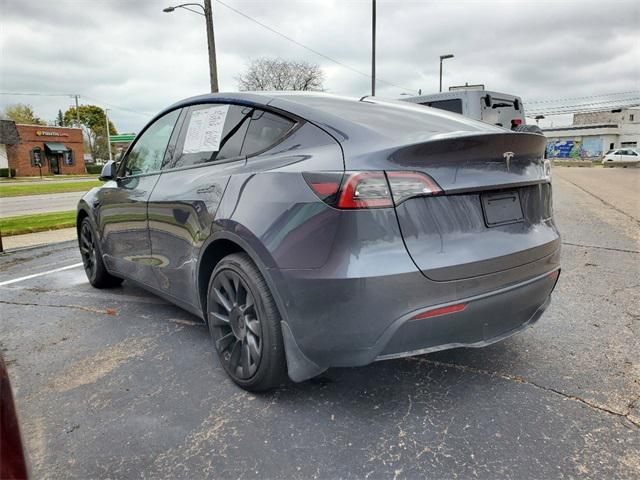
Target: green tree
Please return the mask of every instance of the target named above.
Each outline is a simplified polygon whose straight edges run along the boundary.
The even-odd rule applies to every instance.
[[[55,125],[62,127],[62,126],[66,126],[64,119],[64,117],[62,112],[59,108],[55,122]]]
[[[4,115],[7,119],[11,120],[19,124],[46,125],[45,121],[36,116],[31,105],[23,104],[18,103],[18,104],[9,105],[5,108]]]
[[[78,109],[79,127],[83,130],[89,151],[92,155],[94,159],[108,159],[108,148],[107,144],[108,138],[106,134],[106,117],[103,109],[95,105],[80,105]],[[65,125],[76,125],[76,107],[71,107],[64,113],[63,120]],[[109,135],[117,135],[117,129],[113,123],[109,120]]]

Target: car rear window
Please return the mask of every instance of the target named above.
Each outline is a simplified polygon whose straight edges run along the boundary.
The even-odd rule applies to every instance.
[[[360,125],[381,136],[398,141],[420,141],[425,138],[431,138],[434,133],[445,133],[455,131],[486,131],[492,127],[481,122],[443,111],[428,109],[418,104],[413,104],[406,102],[374,101],[367,99],[360,101],[327,95],[290,96],[293,101],[331,115],[337,119]]]

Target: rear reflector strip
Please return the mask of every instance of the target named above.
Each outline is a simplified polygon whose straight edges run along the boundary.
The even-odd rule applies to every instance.
[[[454,313],[462,311],[466,308],[467,304],[465,302],[460,304],[452,305],[448,306],[425,311],[414,316],[410,320],[420,320],[433,317]]]

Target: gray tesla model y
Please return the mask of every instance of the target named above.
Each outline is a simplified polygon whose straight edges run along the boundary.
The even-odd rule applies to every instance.
[[[481,347],[510,336],[535,322],[547,307],[559,274],[560,238],[553,219],[550,169],[544,158],[545,138],[539,134],[516,133],[440,110],[398,102],[383,102],[370,97],[357,100],[323,94],[269,93],[208,94],[178,102],[160,113],[142,130],[118,164],[108,163],[101,174],[104,185],[87,193],[79,203],[77,220],[80,249],[90,283],[99,288],[114,286],[127,278],[206,320],[222,366],[238,386],[254,391],[278,386],[288,376],[296,382],[308,379],[331,367],[364,365],[374,361],[458,347]]]

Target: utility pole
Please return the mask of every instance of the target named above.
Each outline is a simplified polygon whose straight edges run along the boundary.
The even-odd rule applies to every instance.
[[[109,121],[108,114],[108,110],[110,109],[105,108],[106,131],[106,137],[108,149],[109,161],[113,160],[112,159],[112,155],[110,137]]]
[[[77,128],[80,124],[79,109],[79,103],[78,99],[79,95],[75,94],[77,95],[74,95],[75,100],[75,104],[76,110],[75,109],[76,117],[76,124]]]
[[[375,96],[376,76],[376,0],[372,0],[372,54],[371,77],[371,96]]]
[[[219,92],[216,55],[214,31],[211,0],[204,0],[204,8],[206,25],[208,46],[210,76],[211,92],[215,93]]]

